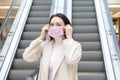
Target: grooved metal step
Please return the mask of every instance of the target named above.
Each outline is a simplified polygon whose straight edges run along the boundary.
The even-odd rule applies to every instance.
[[[74,29],[74,33],[73,35],[74,39],[80,42],[82,46],[83,53],[82,54],[82,58],[78,65],[78,76],[79,80],[107,80],[106,77],[105,69],[104,64],[103,58],[100,41],[99,32],[97,24],[95,8],[94,4],[94,0],[73,0],[72,6],[73,4],[72,11],[73,9],[72,14],[72,24]]]
[[[91,12],[95,10],[96,9],[92,6],[87,6],[89,7],[84,6],[86,7],[82,6],[80,7],[73,7],[73,12],[78,11],[85,12],[89,12],[87,11]]]
[[[48,23],[50,12],[52,1],[53,0],[34,0],[32,4],[31,9],[29,13],[28,19],[27,19],[25,27],[22,35],[21,40],[19,43],[18,49],[17,49],[16,53],[11,69],[7,80],[25,80],[26,77],[33,72],[34,68],[38,66],[39,64],[39,62],[36,62],[32,63],[24,61],[22,57],[24,50],[29,44],[31,41],[40,35],[41,28],[46,24]],[[31,35],[32,33],[32,37]]]
[[[86,18],[84,19],[73,19],[73,23],[75,23],[77,25],[86,25],[87,22],[87,25],[95,25],[97,21],[96,20],[95,18]],[[79,22],[78,23],[78,21],[79,21]]]
[[[31,10],[34,11],[49,11],[50,10],[50,6],[46,6],[48,5],[44,6],[32,6]]]
[[[96,17],[95,13],[93,12],[82,12],[80,13],[73,13],[74,18],[78,19],[81,18],[92,18]]]

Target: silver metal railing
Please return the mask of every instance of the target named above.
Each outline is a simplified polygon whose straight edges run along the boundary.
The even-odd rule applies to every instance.
[[[17,49],[17,46],[19,42],[20,38],[24,28],[25,23],[27,19],[27,16],[30,10],[30,8],[32,4],[32,1],[34,0],[22,0],[22,2],[19,9],[15,19],[12,26],[11,25],[10,33],[9,31],[8,36],[1,52],[2,53],[6,53],[6,58],[5,56],[4,63],[2,65],[0,72],[0,77],[1,75],[0,80],[6,80],[9,72],[9,70],[13,61],[16,49]]]
[[[110,14],[108,17],[109,12],[107,8],[108,6],[107,7],[108,3],[107,5],[106,0],[94,0],[96,12],[98,24],[100,36],[102,49],[103,53],[104,60],[106,72],[107,78],[109,80],[119,80],[120,78],[120,72],[119,68],[120,64],[118,55],[119,53],[118,48],[116,46],[115,33],[112,31],[113,29],[112,21],[110,21],[111,19]]]

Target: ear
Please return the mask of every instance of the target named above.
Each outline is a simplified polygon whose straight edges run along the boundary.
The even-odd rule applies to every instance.
[[[66,28],[64,26],[63,31],[66,32]]]

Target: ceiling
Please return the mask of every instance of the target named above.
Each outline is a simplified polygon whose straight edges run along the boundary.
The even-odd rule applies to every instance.
[[[9,7],[13,0],[0,0],[0,23],[2,19],[4,19],[5,16],[9,8]],[[120,2],[118,3],[117,1],[117,0],[116,1],[117,3],[114,3],[115,5],[111,4],[112,1],[112,0],[108,0],[109,2],[108,3],[110,4],[109,7],[113,18],[114,17],[120,17]],[[19,7],[19,3],[20,4],[22,0],[17,0],[16,4],[15,5],[14,10],[13,10],[11,18],[13,18],[17,11]],[[116,4],[118,6],[115,6]],[[115,0],[113,1],[115,2]]]

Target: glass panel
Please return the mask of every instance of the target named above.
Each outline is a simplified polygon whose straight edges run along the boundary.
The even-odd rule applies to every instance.
[[[114,25],[114,31],[115,29],[117,39],[119,43],[119,47],[120,45],[120,24],[119,20],[120,16],[120,0],[108,0],[109,7],[113,21]]]
[[[9,19],[7,21],[1,35],[0,43],[1,43],[1,46],[0,46],[0,69],[2,67],[2,63],[3,63],[7,52],[7,50],[9,48],[9,46],[12,39],[7,39],[8,36],[13,36],[13,35],[10,35],[11,33],[9,32],[11,28],[12,25],[17,13],[20,6],[20,4],[22,2],[22,0],[16,0],[16,2],[13,8],[12,8],[12,11],[9,17]],[[9,40],[9,43],[6,43],[6,41],[8,41]],[[7,46],[5,45],[5,43],[7,44]],[[4,50],[2,50],[4,46]],[[5,51],[5,48],[6,48],[6,51]],[[9,11],[9,8],[8,8]],[[4,15],[5,18],[5,15]],[[13,1],[13,0],[12,0]],[[7,14],[7,13],[6,13]],[[6,46],[6,47],[5,46]]]

